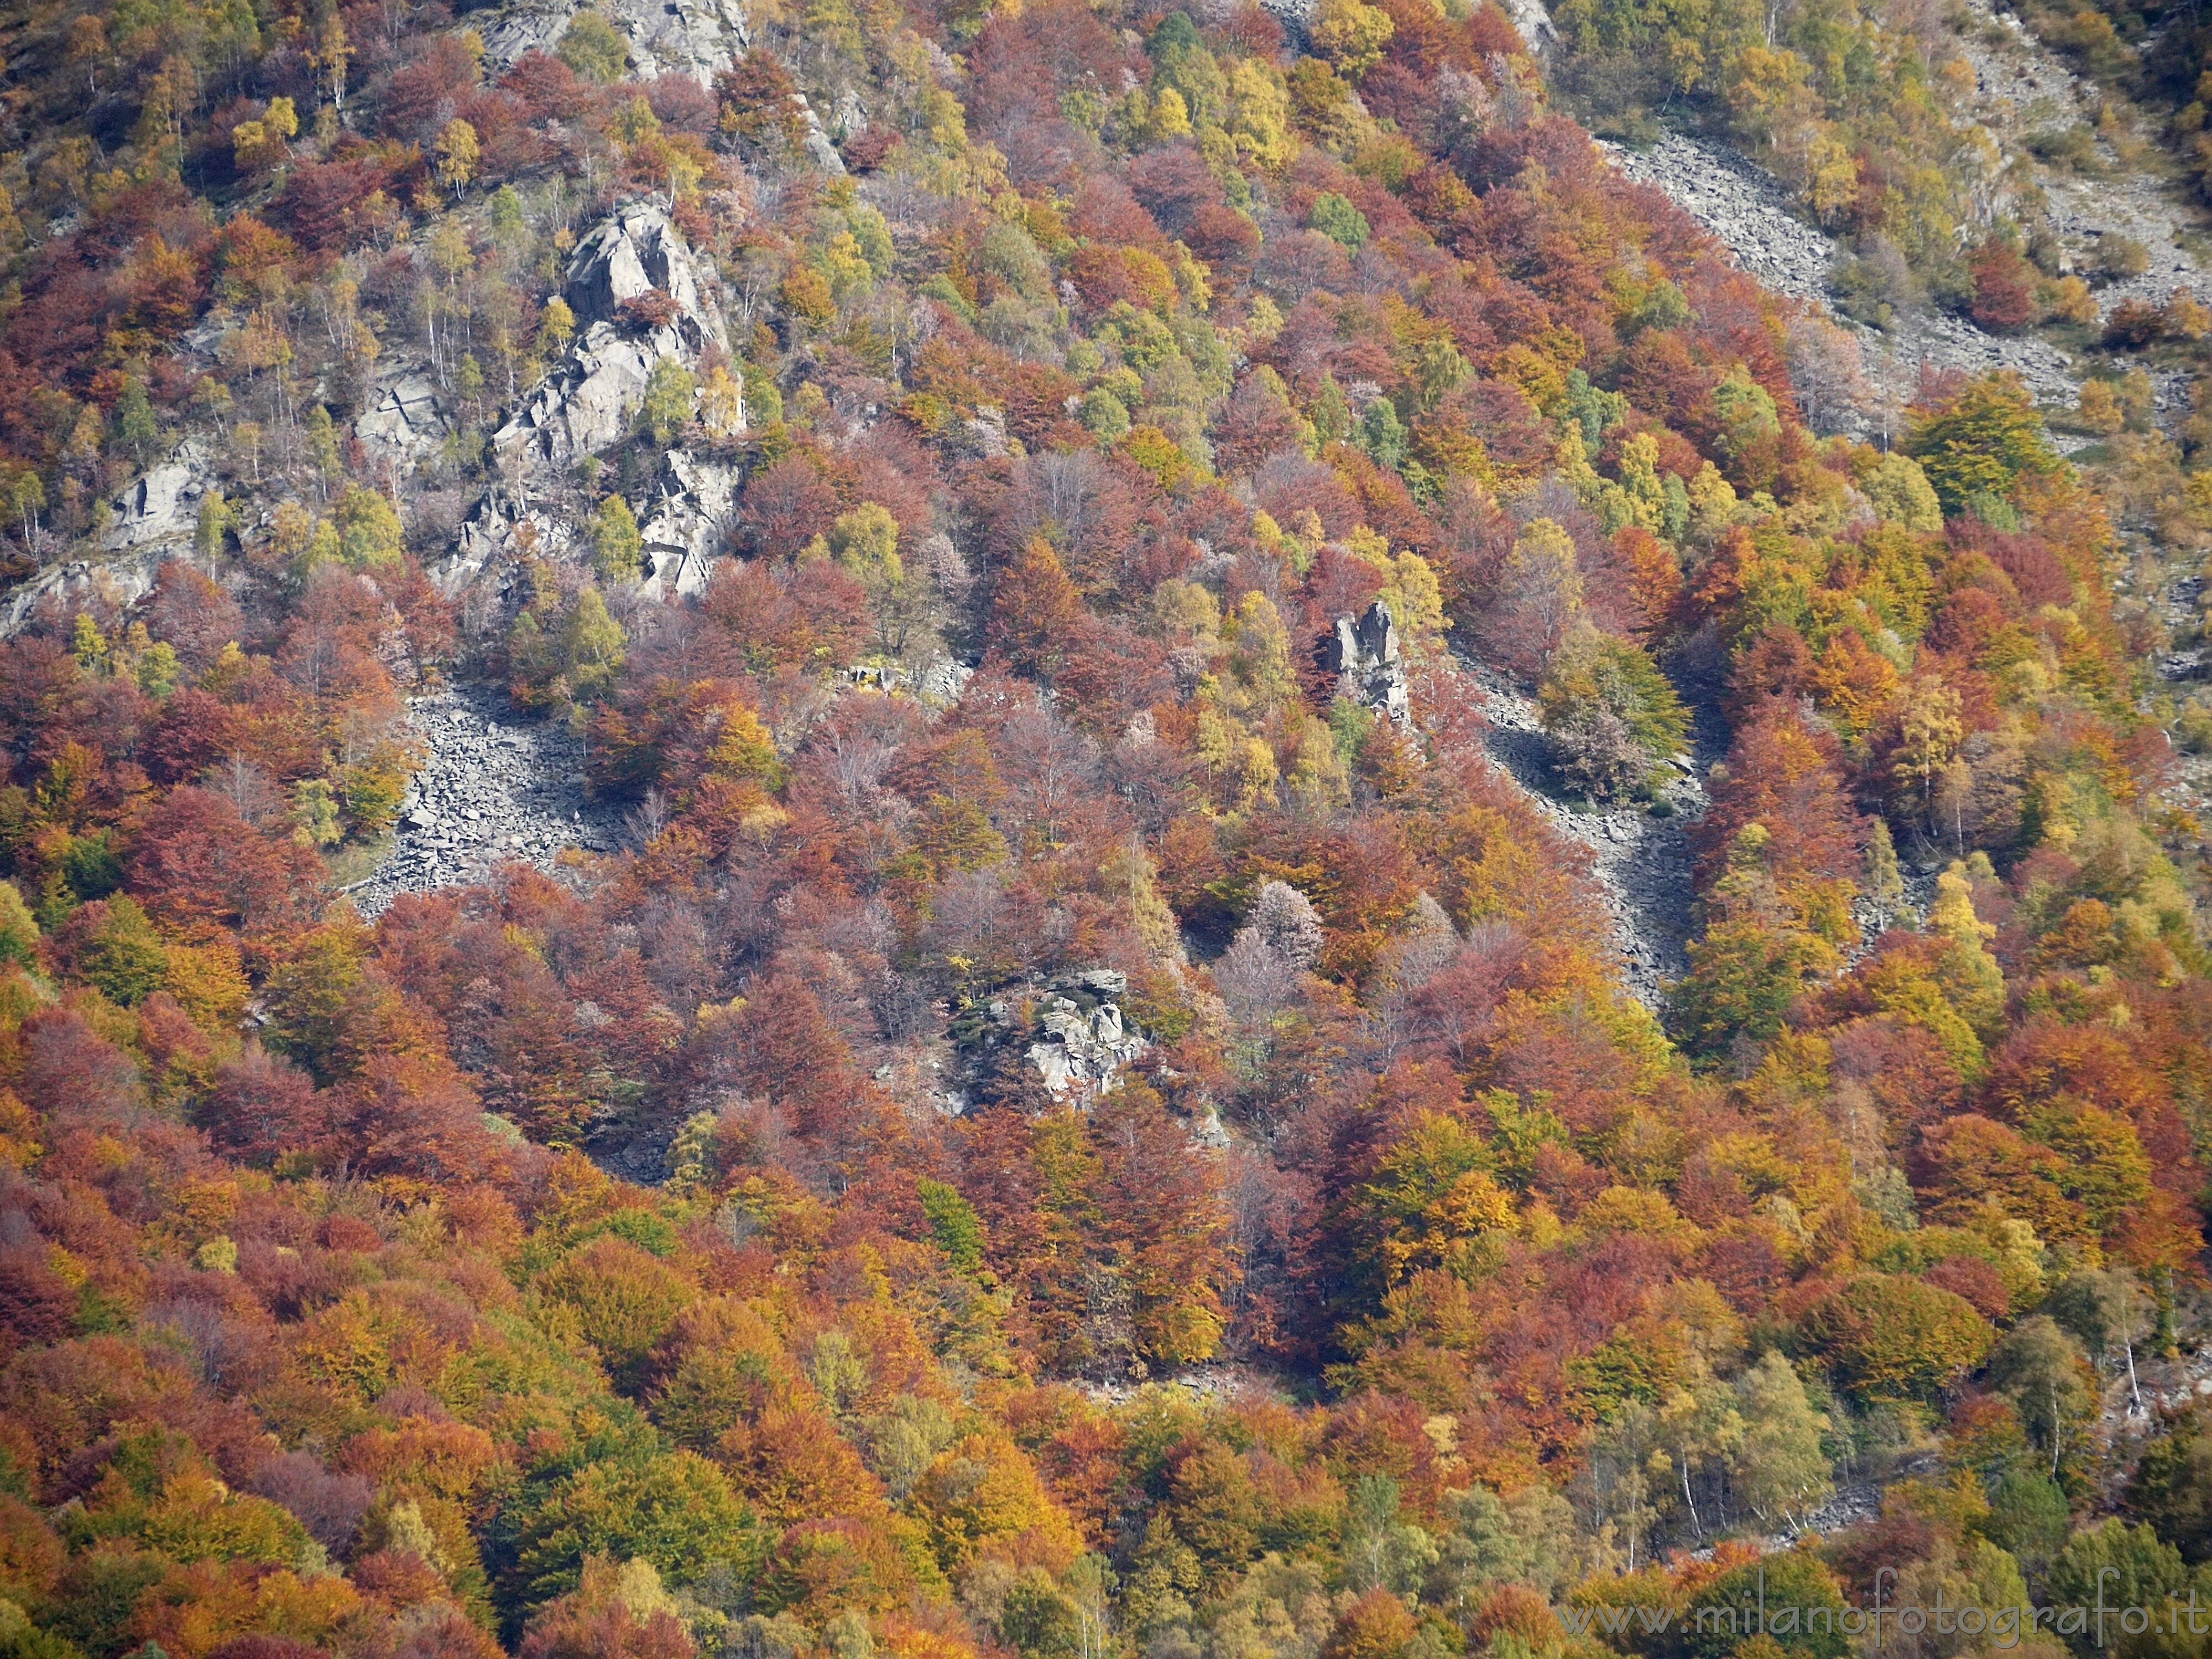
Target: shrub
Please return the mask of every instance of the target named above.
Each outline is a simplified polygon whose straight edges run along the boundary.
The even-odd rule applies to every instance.
[[[1540,714],[1559,751],[1562,772],[1597,799],[1649,790],[1686,738],[1689,720],[1679,697],[1645,652],[1632,642],[1587,628],[1571,635],[1554,656],[1538,697]]]

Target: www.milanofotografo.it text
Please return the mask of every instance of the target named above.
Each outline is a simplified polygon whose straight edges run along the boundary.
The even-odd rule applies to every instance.
[[[2040,1632],[2087,1638],[2100,1649],[2124,1636],[2212,1633],[2212,1604],[2200,1601],[2195,1587],[2152,1607],[2106,1600],[2107,1585],[2118,1589],[2118,1570],[2108,1567],[2100,1570],[2096,1600],[2091,1603],[1990,1607],[1952,1602],[1940,1587],[1933,1607],[1889,1599],[1899,1581],[1895,1568],[1877,1571],[1872,1593],[1864,1603],[1811,1604],[1767,1601],[1763,1568],[1753,1594],[1740,1601],[1674,1607],[1591,1601],[1556,1607],[1554,1612],[1570,1635],[1650,1637],[1683,1628],[1694,1634],[1783,1637],[1832,1635],[1869,1638],[1877,1648],[1886,1639],[1917,1637],[1926,1632],[1986,1638],[1992,1647],[2010,1648]]]

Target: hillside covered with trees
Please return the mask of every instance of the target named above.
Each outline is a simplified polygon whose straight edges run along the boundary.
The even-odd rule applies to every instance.
[[[1759,289],[1665,198],[1614,173],[1491,3],[1330,0],[1290,21],[1231,0],[1164,11],[1063,0],[699,7],[451,10],[438,0],[44,0],[10,21],[0,171],[0,465],[9,515],[0,733],[0,1652],[26,1659],[1474,1659],[1842,1657],[1843,1636],[1567,1627],[1553,1608],[1870,1597],[1995,1608],[2212,1592],[2212,1444],[2196,1411],[2212,1084],[2203,829],[2177,802],[2148,614],[2115,598],[2122,521],[2197,557],[2212,489],[2172,445],[2124,474],[2068,463],[2016,381],[1927,373],[1889,431],[1868,430],[1851,337]],[[408,697],[483,679],[572,733],[626,844],[356,908],[401,818],[424,834]],[[1589,859],[1489,757],[1480,666],[1535,698],[1562,802],[1679,813],[1703,732],[1688,971],[1650,1006],[1630,994]],[[2127,1659],[2182,1659],[2203,1638],[2128,1635]],[[1930,1634],[1915,1652],[1949,1659],[1997,1638]]]

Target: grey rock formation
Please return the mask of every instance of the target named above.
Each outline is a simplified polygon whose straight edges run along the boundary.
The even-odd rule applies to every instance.
[[[442,442],[451,429],[433,381],[424,374],[410,369],[392,380],[356,421],[353,428],[373,459],[409,467]]]
[[[915,682],[916,694],[925,703],[935,708],[949,708],[959,701],[967,684],[975,672],[975,668],[942,653],[932,658],[918,674]]]
[[[597,8],[627,43],[632,72],[647,81],[664,74],[684,73],[710,87],[715,76],[730,66],[750,41],[750,22],[738,0],[599,0]],[[477,25],[490,63],[503,69],[532,51],[555,52],[579,6],[578,0],[518,0],[497,9],[489,21]]]
[[[694,358],[709,344],[726,349],[727,335],[720,304],[684,239],[662,210],[646,203],[631,203],[617,210],[585,237],[573,255],[564,294],[580,324],[568,361],[546,378],[494,440],[501,455],[520,454],[559,466],[605,448],[625,436],[654,368],[665,358]],[[674,303],[671,320],[641,331],[626,326],[620,307],[657,290]]]
[[[111,552],[189,543],[196,531],[200,502],[213,473],[206,453],[197,442],[188,441],[178,446],[167,459],[149,469],[110,501],[110,522],[102,537],[103,550]]]
[[[1540,58],[1558,39],[1556,28],[1542,0],[1504,0],[1504,9],[1531,52]]]
[[[709,342],[726,348],[726,336],[720,307],[683,235],[659,207],[649,202],[632,202],[619,207],[586,234],[573,253],[564,293],[580,323],[614,320],[620,304],[658,289],[672,298],[678,313],[678,329],[688,332],[693,349]]]
[[[407,711],[410,732],[423,763],[404,798],[394,848],[367,880],[350,890],[357,908],[373,919],[398,894],[484,878],[501,863],[519,860],[548,869],[564,848],[610,852],[617,845],[612,816],[586,798],[583,782],[583,744],[557,723],[521,714],[495,688],[471,686],[414,700]]]
[[[661,208],[635,201],[620,207],[586,234],[572,257],[563,293],[580,326],[568,356],[533,388],[493,441],[506,474],[520,487],[520,504],[506,485],[488,492],[461,531],[455,550],[435,573],[442,588],[453,594],[502,574],[517,550],[516,532],[526,522],[536,550],[550,553],[577,543],[578,527],[529,504],[541,496],[529,484],[628,438],[655,369],[666,360],[695,368],[708,347],[727,348],[726,327],[714,280]],[[667,452],[652,494],[638,511],[647,559],[647,589],[653,598],[702,591],[732,523],[741,474],[734,465],[678,450]],[[666,297],[666,320],[648,326],[623,313],[624,302],[657,294]]]
[[[1147,1052],[1150,1043],[1125,1026],[1117,1000],[1127,994],[1127,978],[1118,971],[1100,969],[1055,982],[1054,994],[1048,996],[1039,1023],[1042,1036],[1027,1048],[1028,1058],[1053,1096],[1085,1104],[1114,1089],[1121,1069]]]
[[[841,174],[846,172],[843,161],[804,93],[793,93],[791,100],[801,127],[801,145],[812,162],[827,172]]]
[[[734,525],[740,473],[732,464],[696,458],[684,450],[671,450],[665,456],[663,472],[641,531],[649,567],[644,590],[656,599],[703,592],[714,563]]]
[[[956,703],[976,670],[939,651],[911,672],[896,662],[879,658],[842,666],[836,671],[839,687],[892,694],[902,692],[912,695],[931,708],[945,708]]]
[[[456,595],[497,575],[504,592],[508,559],[518,550],[518,532],[528,525],[534,550],[543,555],[557,554],[580,540],[580,533],[573,524],[550,513],[516,502],[504,488],[494,488],[480,501],[473,515],[461,527],[453,550],[431,570],[432,578],[447,596]]]
[[[100,538],[100,557],[51,564],[9,592],[0,611],[0,638],[12,637],[37,618],[61,619],[91,605],[118,610],[137,603],[152,591],[160,568],[169,558],[188,555],[197,530],[200,504],[215,475],[209,456],[198,443],[187,440],[108,501],[109,522]]]
[[[137,602],[151,592],[161,564],[180,555],[179,548],[166,543],[154,543],[99,561],[77,560],[50,566],[8,594],[4,611],[0,611],[0,638],[11,638],[36,619],[60,620],[97,602],[102,608],[119,610]]]
[[[1361,617],[1340,616],[1324,650],[1324,667],[1338,675],[1340,694],[1383,714],[1402,726],[1411,719],[1407,680],[1395,622],[1387,602],[1377,599]]]

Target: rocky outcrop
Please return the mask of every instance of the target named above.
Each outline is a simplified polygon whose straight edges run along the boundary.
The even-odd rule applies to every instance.
[[[1053,1097],[1085,1103],[1113,1090],[1121,1069],[1141,1056],[1151,1045],[1125,1027],[1117,1000],[1127,994],[1127,976],[1115,970],[1099,969],[1054,983],[1038,1018],[1039,1037],[1027,1048],[1028,1059]]]
[[[714,562],[734,524],[741,475],[738,468],[730,463],[699,459],[684,450],[671,450],[665,458],[663,473],[641,530],[648,568],[645,589],[654,599],[703,592]]]
[[[101,557],[51,564],[9,592],[0,615],[0,637],[11,637],[39,617],[58,619],[96,604],[104,610],[120,610],[136,603],[152,592],[160,567],[170,558],[189,553],[197,531],[201,501],[215,475],[209,458],[202,446],[188,440],[107,501],[109,520],[100,538]]]
[[[106,611],[118,611],[134,604],[152,592],[161,566],[171,558],[180,556],[179,550],[169,544],[155,544],[100,561],[77,560],[50,566],[7,595],[5,611],[0,611],[0,638],[11,638],[37,619],[65,620],[71,613],[95,606]]]
[[[471,518],[461,526],[453,550],[431,571],[434,581],[450,597],[477,587],[489,580],[497,580],[501,594],[506,593],[513,562],[526,536],[532,550],[542,556],[556,555],[580,541],[575,524],[555,513],[515,501],[504,487],[495,487],[483,497]]]
[[[933,708],[947,708],[957,703],[976,669],[940,651],[929,657],[919,669],[910,673],[896,662],[878,659],[846,665],[836,671],[840,686],[889,693],[907,692]]]
[[[565,359],[540,381],[493,441],[508,477],[522,480],[520,501],[505,484],[486,492],[436,576],[449,594],[504,575],[523,538],[540,554],[574,545],[580,533],[574,522],[534,504],[559,494],[530,487],[629,438],[653,374],[661,362],[676,360],[694,369],[708,348],[727,349],[727,331],[714,282],[664,210],[647,202],[621,206],[586,235],[572,256],[563,295],[578,320],[578,332]],[[648,592],[656,597],[702,591],[732,522],[742,475],[735,465],[674,450],[666,453],[652,494],[637,511],[648,565],[644,574]]]
[[[410,368],[391,381],[354,422],[354,430],[373,460],[410,467],[444,441],[451,428],[434,383],[426,374]]]
[[[178,445],[168,457],[141,475],[109,502],[110,520],[101,537],[102,550],[112,553],[158,545],[189,544],[196,531],[200,504],[213,472],[206,451],[194,441]]]
[[[635,202],[621,208],[587,234],[574,252],[564,292],[580,328],[567,361],[542,383],[494,440],[500,452],[562,466],[610,447],[626,436],[655,366],[665,359],[696,359],[709,344],[726,349],[727,334],[719,304],[681,234],[659,208]],[[625,301],[648,302],[625,311]]]
[[[844,162],[817,114],[803,92],[793,92],[790,100],[800,125],[800,145],[813,163],[829,173],[842,174],[847,171]],[[865,125],[865,115],[860,116],[861,124]],[[842,131],[840,136],[850,136]]]
[[[632,73],[646,81],[667,74],[685,74],[708,87],[750,43],[750,21],[738,0],[599,0],[595,7],[627,43]],[[489,21],[475,25],[484,43],[487,60],[503,69],[532,51],[555,52],[579,6],[578,0],[522,0],[497,9]]]
[[[705,283],[687,242],[664,210],[653,204],[634,201],[617,209],[586,234],[572,256],[563,292],[580,326],[593,322],[613,322],[623,303],[659,290],[674,302],[678,337],[693,351],[709,343],[726,348],[726,335],[718,301]]]
[[[468,687],[416,699],[408,708],[409,732],[422,763],[402,803],[394,847],[368,879],[349,890],[362,914],[374,919],[400,893],[483,879],[501,863],[519,860],[549,868],[564,848],[611,852],[617,843],[611,816],[586,798],[583,779],[584,744],[556,722],[525,717],[493,687]]]
[[[1348,614],[1339,617],[1323,649],[1323,667],[1337,674],[1340,694],[1404,726],[1411,718],[1407,673],[1395,621],[1387,602],[1377,599],[1358,619]]]
[[[1504,0],[1504,9],[1532,54],[1541,57],[1558,39],[1557,30],[1542,0]]]

